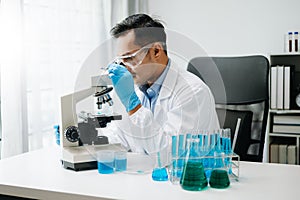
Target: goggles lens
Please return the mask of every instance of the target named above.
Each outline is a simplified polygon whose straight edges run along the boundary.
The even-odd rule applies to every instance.
[[[119,63],[123,63],[125,66],[129,66],[130,68],[134,68],[141,64],[148,52],[150,48],[149,46],[144,46],[135,52],[129,55],[121,56],[115,58],[115,62],[121,64]]]

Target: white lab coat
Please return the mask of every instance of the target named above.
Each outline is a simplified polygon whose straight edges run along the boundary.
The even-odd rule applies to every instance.
[[[194,131],[207,130],[215,130],[219,128],[219,124],[215,109],[215,103],[211,92],[201,79],[193,74],[183,69],[178,68],[172,61],[170,67],[162,86],[153,113],[148,109],[143,107],[129,117],[123,105],[118,109],[113,112],[122,113],[123,120],[119,121],[114,121],[116,128],[114,132],[123,145],[134,152],[145,152],[150,154],[160,151],[167,153],[171,141],[170,136]],[[136,92],[141,100],[144,94],[136,86]],[[120,101],[115,104],[121,104]]]

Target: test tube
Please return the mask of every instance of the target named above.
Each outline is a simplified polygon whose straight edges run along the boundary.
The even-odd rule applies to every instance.
[[[289,52],[292,52],[292,45],[293,47],[292,43],[293,37],[293,33],[292,32],[288,32],[288,39],[289,43],[288,41],[289,48]]]
[[[214,164],[214,158],[213,158],[215,150],[216,150],[216,137],[217,133],[215,131],[211,133],[210,136],[209,152],[209,168],[213,168]]]
[[[209,170],[210,166],[210,139],[209,132],[207,131],[203,131],[203,154],[204,158],[203,161],[203,165],[205,172],[207,178],[209,178],[211,170],[210,168]]]
[[[222,130],[220,130],[217,132],[217,135],[216,138],[217,136],[216,141],[217,139],[216,150],[217,152],[221,152],[221,136]]]
[[[204,136],[202,132],[204,131],[199,131],[197,135],[197,136],[199,140],[199,155],[203,156],[204,154]]]
[[[184,141],[184,135],[182,134],[180,134],[179,137],[178,152],[178,156],[181,157],[185,156],[184,155],[185,148]]]
[[[229,172],[230,174],[232,170],[231,167],[231,158],[232,154],[231,141],[231,129],[227,128],[223,130],[222,139],[223,153],[224,151],[225,156],[224,163],[225,161],[225,166],[228,167]]]
[[[298,32],[294,32],[294,46],[295,52],[298,52]]]
[[[171,182],[174,182],[175,184],[177,177],[177,168],[178,170],[177,165],[178,165],[177,148],[177,140],[178,136],[177,135],[173,135],[172,138],[172,148],[171,153],[172,159],[171,174],[170,178]]]
[[[177,154],[177,137],[178,136],[174,135],[172,137],[172,158],[176,158]]]
[[[184,139],[184,135],[182,134],[179,135],[178,148],[178,161],[177,166],[178,164],[178,169],[182,169],[184,164],[185,154],[184,155],[185,150]],[[183,170],[178,170],[177,172],[177,176],[180,177],[181,177],[182,171]]]
[[[187,142],[191,137],[192,139],[192,134],[190,133],[186,133],[185,147],[185,152],[187,150],[188,146]]]

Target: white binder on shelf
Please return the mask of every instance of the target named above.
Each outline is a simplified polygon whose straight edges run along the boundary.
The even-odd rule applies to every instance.
[[[300,126],[300,115],[274,115],[273,118],[273,124],[286,125],[296,125]]]
[[[291,71],[290,66],[285,66],[284,69],[284,109],[290,109],[290,83],[291,83],[290,79],[291,75]]]
[[[284,104],[284,74],[284,66],[277,66],[277,109],[282,109],[284,108],[283,104]]]
[[[270,97],[271,104],[270,102],[271,106],[271,109],[277,109],[277,68],[278,67],[274,66],[272,67],[271,68],[271,87],[270,94],[271,92],[270,96],[271,98]]]

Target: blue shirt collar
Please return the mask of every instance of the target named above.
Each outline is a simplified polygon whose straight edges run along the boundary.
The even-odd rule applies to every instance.
[[[156,81],[149,87],[147,84],[145,85],[140,86],[140,90],[150,99],[155,98],[153,97],[157,98],[158,95],[164,80],[165,80],[167,74],[170,67],[170,59],[169,59],[166,67],[162,73]]]

